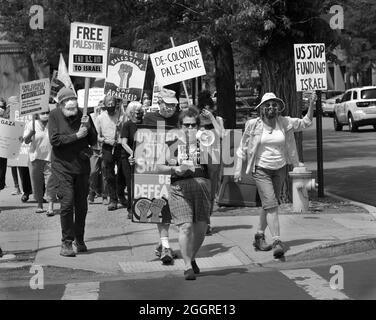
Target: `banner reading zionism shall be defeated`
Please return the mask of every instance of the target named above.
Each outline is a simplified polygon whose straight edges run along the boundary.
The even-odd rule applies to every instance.
[[[110,48],[110,52],[108,64],[108,73],[105,84],[105,94],[130,101],[141,100],[141,96],[144,84],[145,77],[148,58],[148,54],[134,52],[116,48]]]

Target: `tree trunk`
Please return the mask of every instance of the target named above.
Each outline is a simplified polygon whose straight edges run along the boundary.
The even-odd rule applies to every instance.
[[[217,94],[217,102],[218,114],[223,117],[225,128],[235,128],[236,126],[235,90],[234,67],[233,53],[231,43],[225,42],[219,45],[213,46],[211,49],[215,64],[215,79]]]
[[[262,89],[263,93],[268,92],[273,92],[286,103],[286,108],[282,115],[294,117],[301,117],[301,108],[302,102],[301,93],[297,94],[296,88],[293,52],[290,55],[286,54],[284,59],[273,59],[273,52],[269,55],[263,55],[261,64],[262,72],[261,70]],[[280,199],[282,203],[290,202],[292,198],[291,191],[291,183],[287,173],[287,176],[281,195]],[[295,136],[300,161],[303,161],[302,134],[298,132]],[[291,167],[286,170],[291,171]]]

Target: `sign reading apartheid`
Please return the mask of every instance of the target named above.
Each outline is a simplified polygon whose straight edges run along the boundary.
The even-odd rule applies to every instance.
[[[166,174],[159,171],[158,164],[164,163],[164,159],[165,145],[173,143],[176,139],[176,130],[171,128],[165,129],[142,125],[139,125],[135,137],[135,141],[134,156],[136,161],[133,178],[132,213],[132,221],[142,223],[171,223],[171,215],[168,204],[168,198],[170,187],[170,174]]]
[[[110,37],[110,27],[84,23],[75,22],[71,24],[70,44],[69,57],[69,75],[73,76],[93,78],[106,78],[107,72],[107,61]]]
[[[205,68],[198,42],[193,42],[178,46],[158,52],[151,54],[150,56],[152,64],[158,84],[162,86],[183,81],[189,79],[202,76],[206,74]]]
[[[50,91],[50,82],[48,78],[42,79],[20,84],[20,115],[23,116],[32,114],[36,114],[44,111],[48,111]]]
[[[6,119],[0,119],[0,157],[10,159],[17,157],[20,151],[21,143],[20,139],[23,135],[24,128],[25,124],[22,122],[14,121]]]
[[[297,91],[305,91],[326,90],[327,88],[326,62],[325,49],[325,43],[313,43],[311,44],[294,44],[295,69],[296,79],[296,83]]]
[[[141,100],[141,96],[144,85],[147,63],[149,55],[147,54],[141,53],[115,48],[110,48],[108,67],[108,73],[105,84],[105,94],[130,101]]]

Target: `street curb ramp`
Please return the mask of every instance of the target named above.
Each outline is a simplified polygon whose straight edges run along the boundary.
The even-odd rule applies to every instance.
[[[291,255],[286,255],[286,261],[291,262],[295,262],[327,258],[339,256],[364,252],[376,249],[376,237],[362,237],[346,240],[336,241],[329,243],[323,244],[314,248],[310,249]]]

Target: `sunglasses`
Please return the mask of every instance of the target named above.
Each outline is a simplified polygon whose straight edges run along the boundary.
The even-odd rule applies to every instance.
[[[278,103],[276,102],[269,102],[264,104],[264,108],[270,108],[279,109],[280,107]]]
[[[47,113],[47,115],[51,112],[43,112],[39,113],[42,115],[46,115]]]
[[[195,123],[182,123],[183,126],[187,128],[192,127],[192,128],[196,128],[197,126],[197,124]]]

